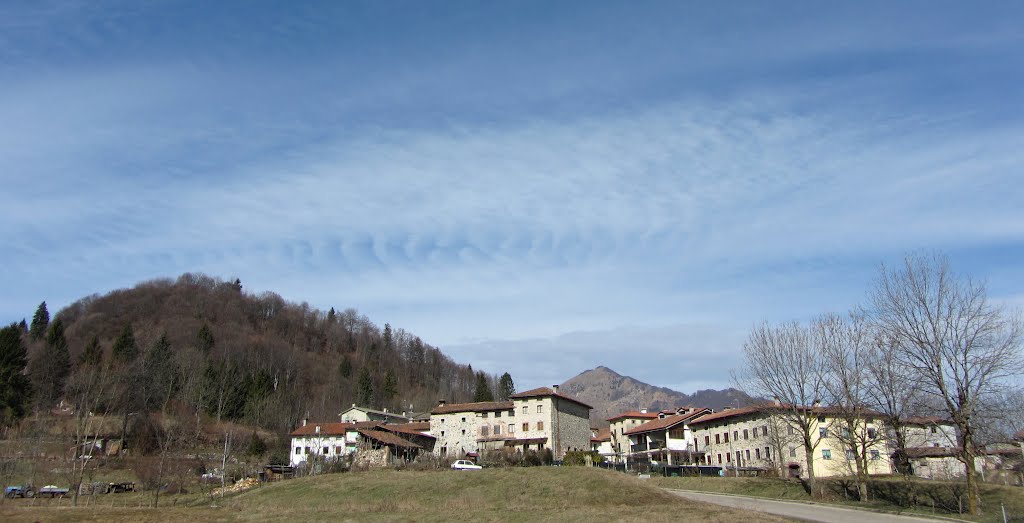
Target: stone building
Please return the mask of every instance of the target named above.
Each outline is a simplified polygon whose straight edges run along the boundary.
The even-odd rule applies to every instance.
[[[550,449],[555,459],[561,459],[568,450],[589,450],[591,434],[589,423],[590,406],[572,397],[559,393],[556,386],[552,388],[540,388],[513,395],[509,401],[448,404],[443,401],[431,412],[430,433],[437,438],[434,450],[436,454],[455,458],[474,457],[487,450],[524,451]]]

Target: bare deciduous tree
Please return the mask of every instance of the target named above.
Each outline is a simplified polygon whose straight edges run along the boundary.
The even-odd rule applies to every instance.
[[[868,364],[873,342],[869,326],[862,315],[854,314],[844,316],[829,314],[815,319],[812,323],[814,341],[822,356],[827,378],[824,382],[827,402],[840,426],[833,436],[841,442],[848,454],[852,455],[859,499],[863,501],[867,499],[867,487],[869,471],[869,453],[883,438],[882,432],[875,427],[869,427],[868,421],[876,415],[869,409],[871,381]]]
[[[810,333],[807,328],[795,322],[774,326],[765,323],[753,329],[743,347],[745,361],[738,379],[743,390],[751,395],[776,399],[780,403],[777,415],[796,431],[795,436],[801,441],[807,464],[807,486],[813,496],[815,492],[814,452],[820,441],[816,426],[816,415],[811,407],[819,402],[825,392],[824,363],[820,353],[812,342]]]
[[[958,429],[959,459],[965,466],[970,514],[979,514],[979,491],[974,467],[976,419],[978,407],[1013,375],[1020,372],[1021,323],[1018,317],[989,302],[985,284],[953,273],[946,258],[941,256],[910,255],[900,268],[889,269],[883,266],[869,296],[869,309],[879,330],[895,343],[898,359],[919,382],[921,391],[940,403]]]

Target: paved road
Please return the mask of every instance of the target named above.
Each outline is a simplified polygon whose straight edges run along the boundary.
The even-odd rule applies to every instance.
[[[758,511],[801,520],[828,523],[891,523],[934,522],[939,520],[922,517],[888,514],[816,504],[769,500],[739,496],[713,494],[689,491],[666,489],[670,493],[684,498],[747,510]]]

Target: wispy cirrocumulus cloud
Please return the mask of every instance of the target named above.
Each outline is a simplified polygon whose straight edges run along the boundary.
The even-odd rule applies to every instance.
[[[27,316],[41,299],[57,304],[143,279],[195,271],[242,279],[249,290],[268,290],[321,307],[356,307],[375,321],[403,327],[481,369],[512,372],[520,385],[546,385],[601,364],[658,384],[685,387],[723,386],[747,328],[761,319],[789,319],[854,305],[878,264],[913,248],[945,249],[968,270],[991,276],[994,295],[1022,293],[1014,257],[1024,237],[1019,173],[1024,162],[1024,97],[1007,86],[1020,84],[1022,32],[996,13],[894,13],[885,21],[822,10],[797,19],[751,7],[723,15],[665,5],[647,12],[592,9],[532,16],[527,9],[506,15],[473,7],[453,14],[330,6],[292,12],[188,12],[160,4],[105,13],[73,3],[6,14],[8,66],[0,66],[0,180],[13,189],[0,194],[0,217],[18,235],[2,255],[5,292],[0,309],[10,320]],[[159,29],[173,21],[191,41],[181,44]],[[973,17],[974,29],[957,26],[961,16]],[[50,34],[71,22],[73,32]]]

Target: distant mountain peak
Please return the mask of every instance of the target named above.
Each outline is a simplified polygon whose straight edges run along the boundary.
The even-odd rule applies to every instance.
[[[717,411],[727,406],[745,405],[752,401],[744,392],[731,388],[721,390],[707,389],[688,394],[645,383],[632,377],[623,375],[605,366],[599,366],[593,369],[585,371],[561,384],[562,389],[593,406],[591,413],[591,424],[596,427],[607,427],[607,419],[622,412],[644,408],[658,410],[690,405],[700,407],[708,407]]]

